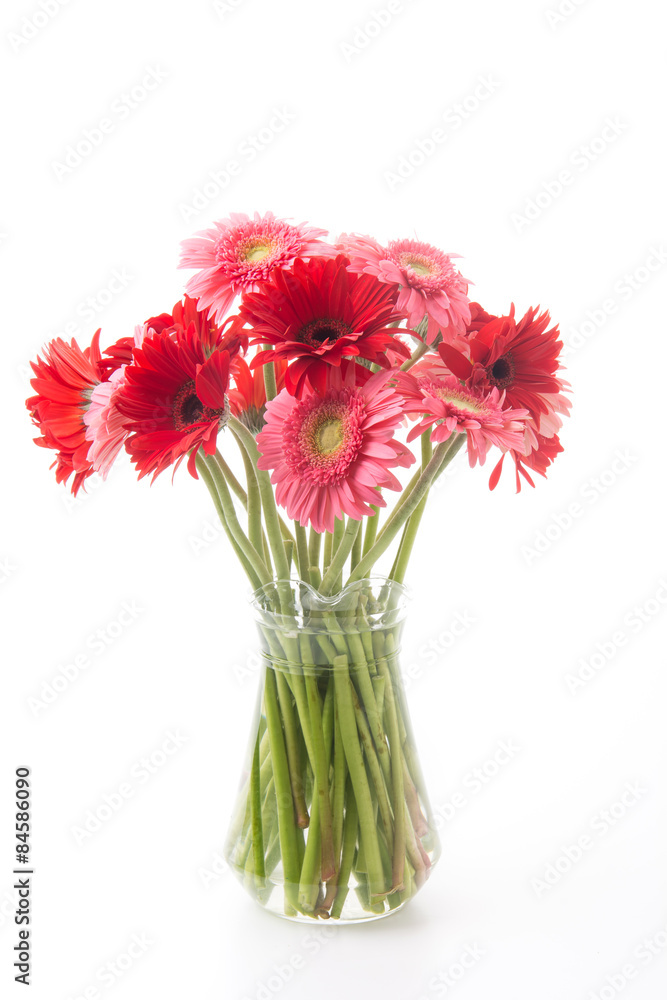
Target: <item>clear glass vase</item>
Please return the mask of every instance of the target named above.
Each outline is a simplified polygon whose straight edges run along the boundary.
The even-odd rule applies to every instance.
[[[401,908],[423,886],[441,850],[424,784],[405,699],[398,658],[406,604],[406,589],[390,580],[375,579],[356,582],[332,597],[324,597],[307,584],[296,581],[272,583],[253,595],[263,661],[257,705],[244,771],[225,850],[226,860],[251,895],[271,912],[296,920],[332,919],[347,922],[377,919]]]

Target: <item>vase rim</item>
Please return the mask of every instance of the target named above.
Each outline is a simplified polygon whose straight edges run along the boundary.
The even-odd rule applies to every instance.
[[[267,624],[266,617],[270,616],[272,624],[283,626],[288,623],[306,626],[322,620],[323,615],[334,612],[339,620],[354,622],[360,630],[385,628],[390,624],[397,624],[404,619],[411,592],[406,586],[381,575],[374,575],[350,583],[334,594],[324,595],[310,584],[299,579],[275,580],[255,590],[249,597],[249,601],[259,617]],[[290,611],[284,613],[284,587],[289,588]],[[367,600],[362,606],[365,612],[363,624],[359,622],[360,600],[362,596]]]

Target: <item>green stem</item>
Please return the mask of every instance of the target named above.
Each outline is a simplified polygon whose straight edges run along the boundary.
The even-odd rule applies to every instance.
[[[224,476],[214,457],[205,461],[214,480],[225,517],[231,533],[237,543],[253,566],[263,585],[271,581],[271,575],[262,558],[255,548],[250,542],[238,521],[231,496]]]
[[[385,834],[388,844],[392,844],[394,838],[393,829],[392,814],[386,785],[373,742],[369,726],[357,694],[353,686],[352,695],[355,715],[361,743],[363,748],[372,780],[375,787],[377,803]],[[400,808],[400,800],[394,808]]]
[[[323,560],[323,574],[326,574],[330,564],[332,555],[334,538],[333,533],[326,531],[324,535]]]
[[[278,697],[282,716],[284,731],[289,772],[297,824],[301,829],[309,826],[309,817],[304,794],[303,782],[301,774],[301,757],[297,729],[293,711],[291,691],[281,670],[275,670]]]
[[[308,636],[301,635],[301,654],[304,665],[305,683],[311,729],[312,749],[312,761],[315,783],[313,795],[319,801],[319,813],[322,841],[321,861],[322,867],[322,879],[326,881],[335,875],[335,867],[331,806],[329,794],[329,770],[325,745],[322,710],[317,677],[314,671]]]
[[[429,347],[423,340],[415,349],[412,355],[401,367],[400,371],[408,371],[413,365],[417,363],[429,349]]]
[[[299,571],[300,576],[306,583],[310,583],[310,574],[309,569],[310,563],[308,547],[307,533],[305,528],[296,521],[294,523],[294,530]]]
[[[259,735],[255,743],[251,776],[252,843],[253,847],[254,869],[256,878],[261,881],[258,886],[263,888],[263,880],[265,876],[264,857],[264,844],[261,809],[260,774],[260,744]]]
[[[406,810],[403,777],[403,759],[395,698],[392,677],[386,660],[383,656],[378,661],[379,674],[385,677],[385,704],[388,721],[388,730],[390,750],[392,783],[394,810],[394,837],[392,863],[392,889],[399,889],[403,887],[403,880],[406,843],[406,827],[405,818]]]
[[[240,450],[246,475],[247,486],[248,533],[250,542],[258,552],[264,552],[264,543],[261,516],[261,502],[255,468],[247,452],[235,432],[231,431]]]
[[[360,527],[355,537],[350,554],[350,569],[354,569],[360,560],[362,555],[363,537],[363,532],[360,522]]]
[[[289,567],[283,544],[279,519],[277,511],[273,489],[268,472],[257,469],[257,464],[260,456],[254,437],[246,427],[235,417],[229,417],[229,427],[235,431],[242,442],[257,470],[257,476],[269,543],[272,553],[278,581],[286,581],[290,578]]]
[[[362,555],[366,555],[374,543],[376,538],[379,522],[379,507],[371,505],[374,512],[374,516],[369,516],[367,520]]]
[[[427,492],[420,503],[405,523],[403,534],[394,565],[388,577],[398,583],[403,583],[412,551],[415,543],[418,531],[426,506],[428,498]],[[425,470],[432,457],[432,445],[429,431],[427,430],[421,436],[422,470]]]
[[[267,668],[265,690],[265,704],[275,782],[281,852],[285,881],[285,893],[287,902],[293,906],[297,905],[300,870],[299,854],[288,765],[277,699],[276,680],[272,670]]]
[[[369,878],[371,896],[382,896],[385,892],[384,872],[378,842],[373,803],[359,740],[352,696],[352,683],[349,673],[348,659],[345,655],[335,656],[333,662],[336,702],[338,710],[344,748],[358,810],[362,841]]]
[[[357,842],[358,822],[358,812],[351,779],[348,775],[345,799],[345,813],[342,854],[340,870],[338,877],[338,888],[331,911],[331,918],[339,918],[349,889],[348,885],[354,860],[354,855]]]
[[[322,534],[311,527],[309,541],[309,568],[319,568]]]
[[[324,595],[329,595],[333,590],[359,533],[361,522],[350,517],[340,542],[331,561],[328,569],[321,583],[320,592]]]
[[[275,365],[273,361],[267,363],[263,366],[264,370],[264,380],[267,402],[275,398],[277,394],[277,388],[275,370]],[[263,345],[265,349],[272,349],[272,345],[268,344]]]
[[[432,459],[420,476],[411,494],[399,511],[392,525],[387,524],[384,533],[377,540],[349,577],[348,583],[365,578],[379,557],[384,553],[399,530],[427,494],[432,483],[438,475],[451,460],[466,440],[466,434],[459,434],[455,442],[448,448],[449,442],[438,444],[434,450]]]
[[[400,511],[410,496],[417,484],[422,473],[420,466],[401,492],[397,501],[382,529],[377,534],[377,540],[380,541],[393,524]],[[364,555],[368,554],[365,550]]]
[[[223,528],[234,551],[247,575],[254,590],[260,588],[264,582],[261,578],[251,559],[247,557],[246,553],[236,541],[227,522],[216,484],[203,456],[197,455],[196,462],[197,470],[208,489],[214,503]]]
[[[246,492],[219,451],[216,451],[215,460],[219,467],[233,493],[234,493],[246,509],[248,505],[248,497]]]

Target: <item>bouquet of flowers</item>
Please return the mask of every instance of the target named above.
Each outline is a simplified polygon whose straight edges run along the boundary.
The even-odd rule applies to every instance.
[[[546,471],[562,448],[557,434],[569,407],[558,359],[562,345],[546,311],[493,315],[471,300],[454,256],[410,238],[383,244],[357,233],[329,241],[327,231],[256,214],[235,214],[183,242],[181,266],[195,271],[180,302],[101,350],[99,329],[88,348],[54,339],[35,362],[28,408],[40,433],[36,443],[55,452],[56,478],[77,493],[95,471],[105,478],[124,448],[141,478],[176,469],[186,457],[188,472],[207,486],[225,532],[252,588],[265,668],[246,767],[227,844],[228,861],[254,896],[268,908],[296,918],[370,919],[401,907],[423,883],[439,852],[402,686],[397,659],[405,599],[403,583],[430,489],[462,447],[471,466],[484,464],[491,450],[497,455],[488,486],[496,488],[506,459],[513,465],[517,490]],[[237,449],[245,483],[231,470],[229,449]],[[389,569],[380,577],[375,566],[391,550]],[[414,474],[403,484],[396,473],[414,466]],[[389,511],[386,496],[399,494]]]

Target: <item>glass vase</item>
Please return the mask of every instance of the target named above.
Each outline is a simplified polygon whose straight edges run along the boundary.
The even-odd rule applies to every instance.
[[[331,597],[324,597],[306,583],[291,581],[272,583],[255,593],[253,603],[258,627],[262,660],[259,695],[238,797],[225,848],[225,858],[248,892],[269,911],[296,920],[331,919],[348,922],[376,919],[401,909],[425,883],[441,850],[425,788],[407,708],[398,659],[406,605],[406,590],[392,581],[374,579],[357,582]]]

